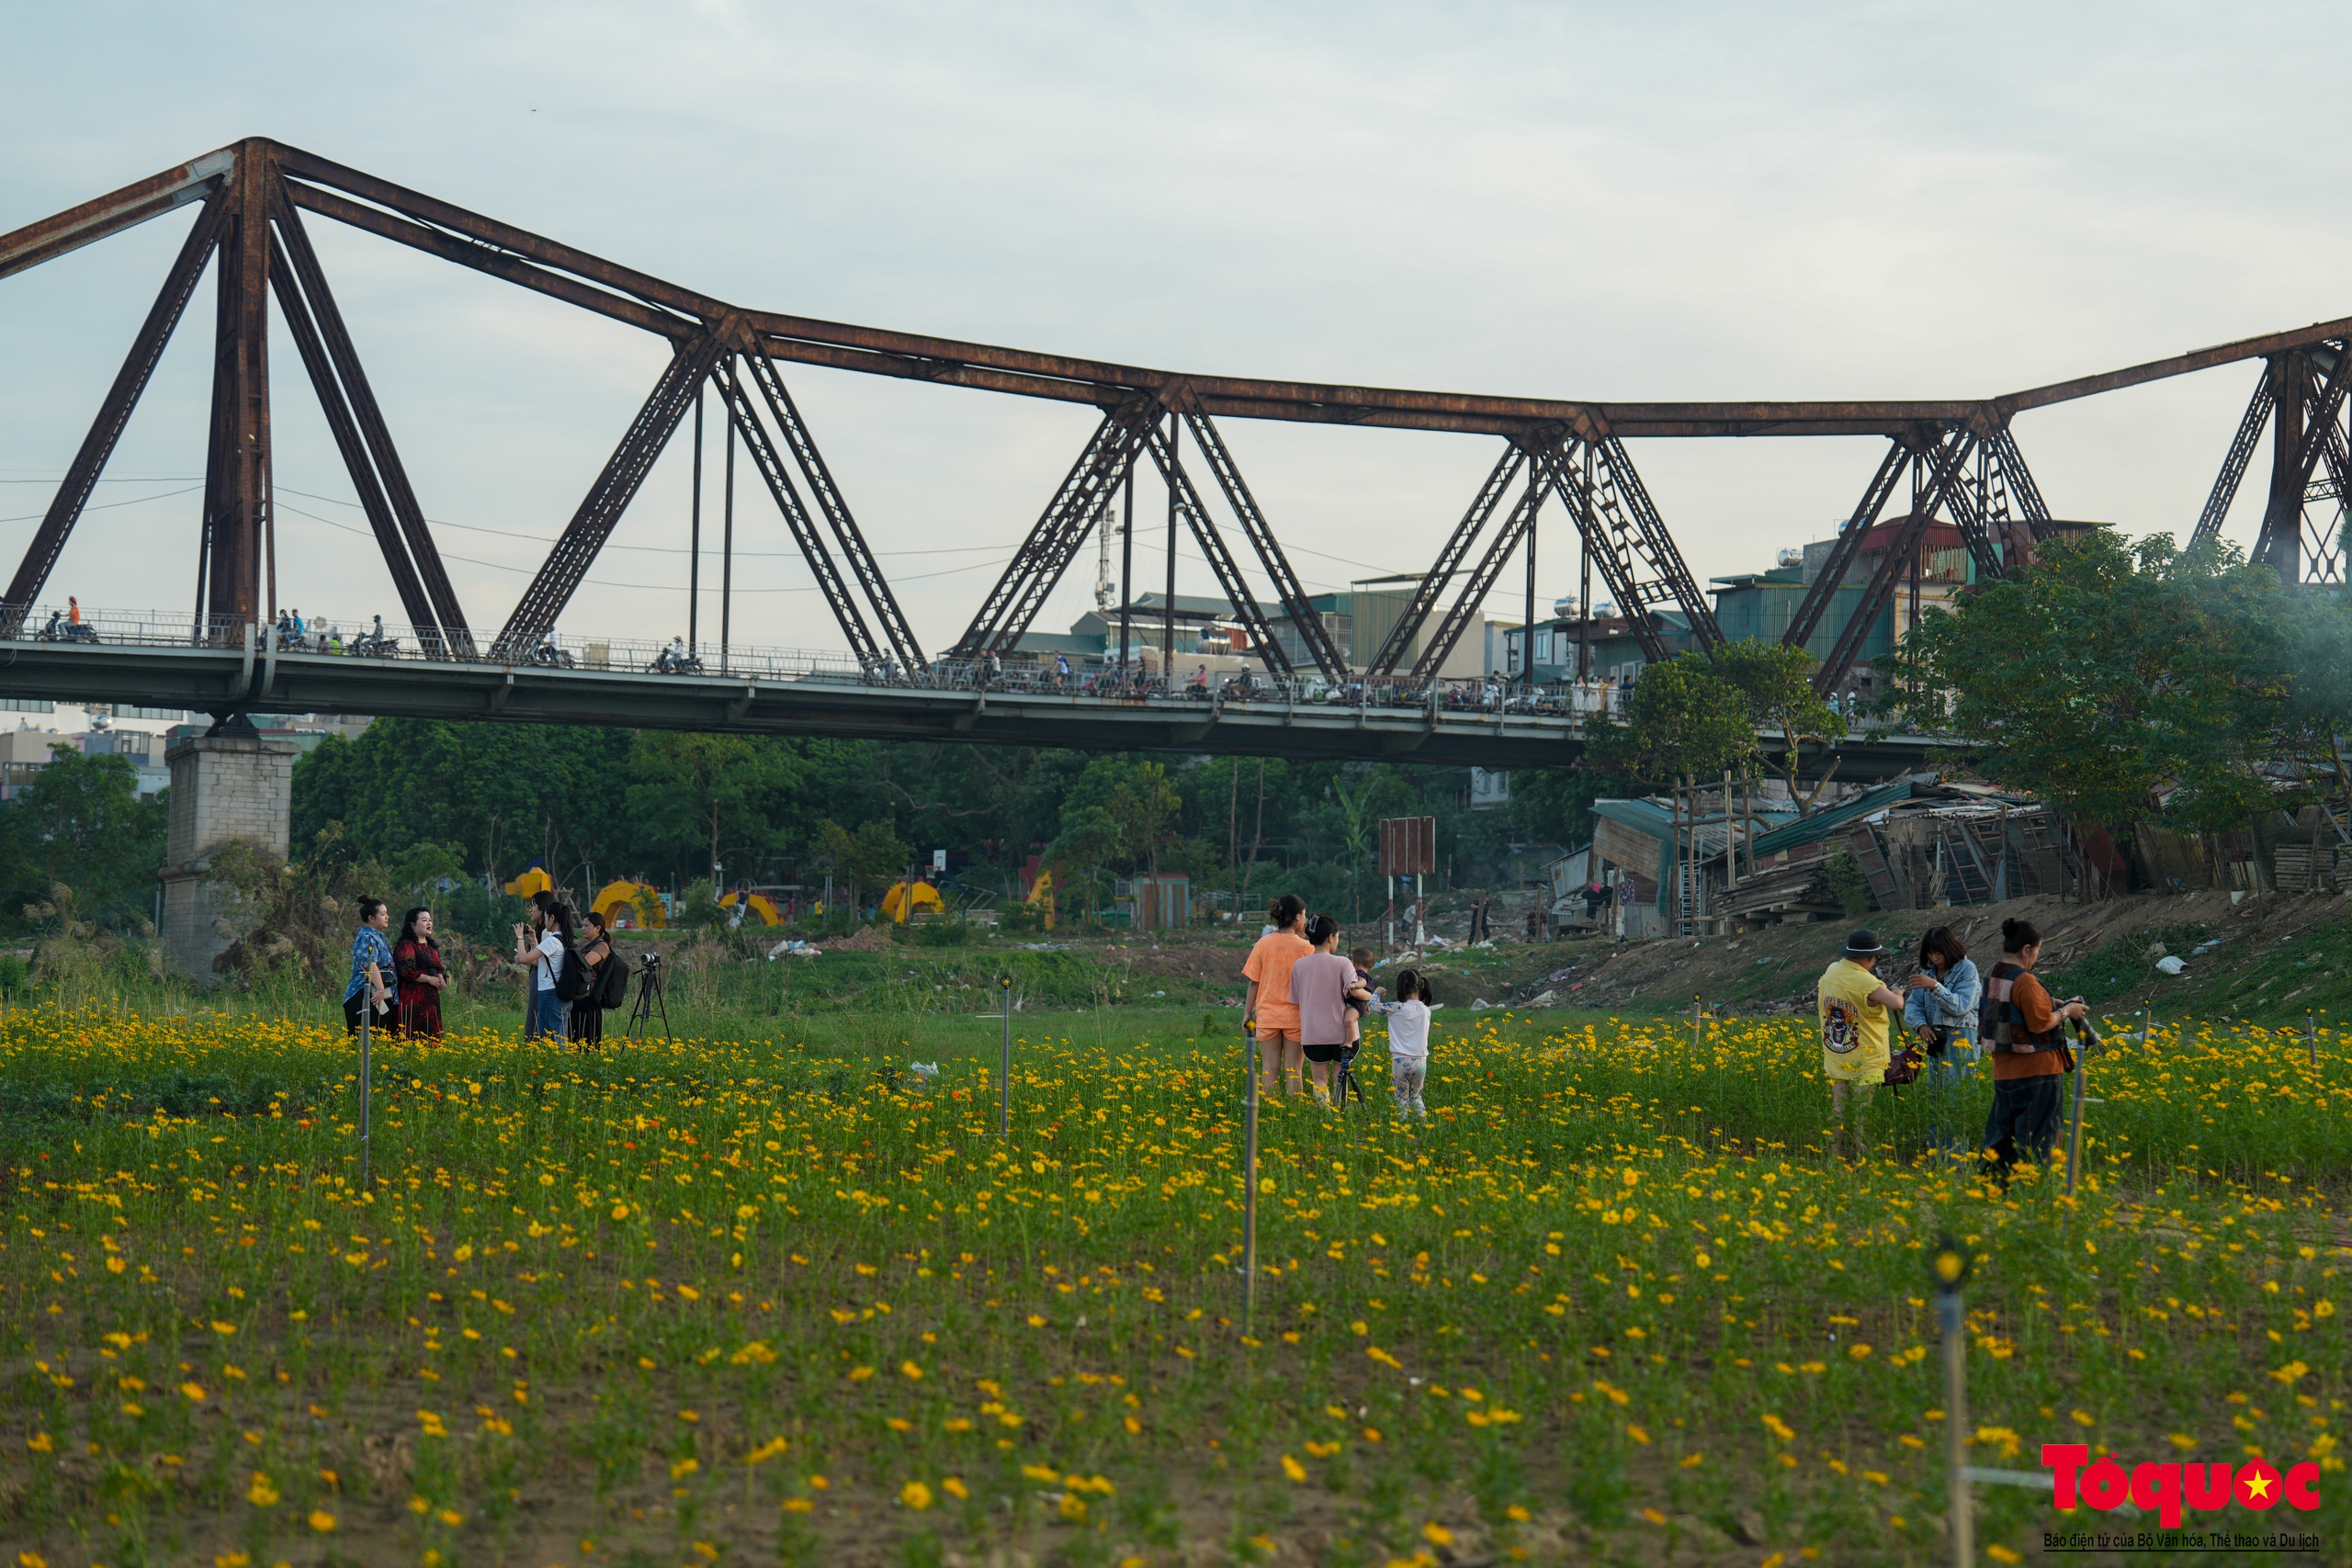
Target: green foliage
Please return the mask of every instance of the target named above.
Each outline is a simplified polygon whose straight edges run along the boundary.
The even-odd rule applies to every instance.
[[[1758,750],[1746,691],[1718,672],[1705,654],[1687,653],[1645,669],[1628,698],[1623,720],[1599,714],[1588,724],[1589,751],[1597,766],[1655,784],[1690,776],[1706,777],[1746,766]]]
[[[1928,618],[1907,637],[1901,664],[1911,717],[1949,727],[1980,747],[1982,770],[1999,781],[2042,795],[2076,821],[2120,824],[2156,818],[2176,829],[2199,831],[2238,827],[2279,802],[2265,767],[2302,746],[2346,700],[2298,677],[2297,633],[2309,638],[2305,655],[2323,670],[2342,657],[2341,621],[2283,592],[2275,572],[2245,564],[2232,546],[2177,550],[2166,536],[2132,547],[2103,531],[2051,546],[2036,565],[1963,597],[1951,614]]]
[[[119,755],[85,756],[62,743],[15,800],[0,807],[0,929],[25,930],[25,905],[47,901],[57,884],[70,885],[80,919],[118,932],[134,930],[151,918],[167,836],[167,806],[160,799],[138,799],[136,768]]]
[[[1751,728],[1779,732],[1784,747],[1774,766],[1785,778],[1801,814],[1809,816],[1834,767],[1823,773],[1809,794],[1799,787],[1803,770],[1802,744],[1807,741],[1834,743],[1847,735],[1847,718],[1813,689],[1812,677],[1818,661],[1802,648],[1751,638],[1729,643],[1714,651],[1713,671],[1739,692]]]
[[[852,831],[829,819],[820,824],[814,845],[815,855],[831,869],[836,877],[866,893],[877,896],[883,889],[906,874],[912,852],[888,820],[869,820]]]
[[[693,853],[707,871],[741,851],[763,851],[779,846],[779,819],[789,798],[806,782],[807,765],[786,743],[774,738],[674,731],[637,733],[630,746],[627,798],[633,829],[640,847],[674,863]]]
[[[1567,847],[1587,843],[1594,834],[1592,803],[1599,799],[1626,797],[1642,794],[1642,785],[1635,780],[1600,771],[1562,768],[1513,771],[1510,781],[1510,798],[1506,809],[1508,820],[1527,840],[1555,841]]]
[[[1175,845],[1182,800],[1163,763],[1107,755],[1091,759],[1072,786],[1060,809],[1060,831],[1048,851],[1048,859],[1087,871],[1114,868],[1123,871],[1159,870],[1159,856]]]
[[[1857,918],[1870,911],[1872,901],[1866,876],[1859,862],[1850,850],[1841,847],[1837,851],[1825,873],[1825,879],[1829,890],[1848,917]]]
[[[627,796],[632,734],[621,729],[477,724],[390,718],[375,721],[354,741],[334,734],[296,762],[293,795],[293,843],[309,844],[332,823],[340,822],[355,852],[390,857],[422,840],[460,847],[470,866],[502,882],[536,857],[558,872],[589,854],[602,860],[639,844]]]

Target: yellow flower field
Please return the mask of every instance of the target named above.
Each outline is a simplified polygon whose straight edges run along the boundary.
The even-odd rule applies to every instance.
[[[1490,1020],[1438,1041],[1425,1122],[1391,1116],[1374,1048],[1369,1101],[1335,1115],[1295,1101],[1264,1109],[1255,1316],[1243,1317],[1240,1053],[1153,1014],[1118,1052],[1031,1037],[1018,1046],[1011,1138],[996,1138],[993,1051],[947,1055],[933,1083],[817,1047],[703,1040],[580,1056],[491,1035],[379,1046],[364,1182],[354,1053],[338,1034],[259,1021],[17,1011],[0,1020],[0,1315],[8,1413],[0,1422],[0,1563],[236,1563],[940,1562],[1011,1550],[1069,1562],[1555,1561],[1926,1562],[1941,1551],[1943,1399],[1926,1255],[1947,1230],[1970,1250],[1971,1438],[1977,1464],[2030,1469],[2045,1441],[2143,1458],[2318,1463],[2323,1508],[2269,1521],[2348,1543],[2342,1452],[2352,1072],[2342,1041],[2186,1025],[2093,1058],[2083,1172],[2031,1171],[2006,1194],[1931,1146],[1978,1105],[1881,1093],[1866,1162],[1826,1161],[1817,1045],[1790,1021]],[[1978,1501],[1980,1541],[2026,1554],[2061,1517],[2029,1492],[1992,1488]]]

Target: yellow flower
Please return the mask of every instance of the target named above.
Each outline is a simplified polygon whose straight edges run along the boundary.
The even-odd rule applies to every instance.
[[[322,1509],[314,1509],[308,1517],[308,1523],[314,1531],[323,1534],[333,1532],[338,1524],[334,1516]]]
[[[1451,1530],[1434,1521],[1425,1523],[1421,1534],[1432,1545],[1442,1547],[1452,1545],[1455,1538]]]
[[[1285,1453],[1281,1456],[1281,1465],[1287,1478],[1295,1483],[1304,1483],[1306,1479],[1307,1473],[1303,1465],[1291,1455]]]
[[[942,1485],[944,1491],[960,1500],[967,1498],[969,1494],[967,1485],[958,1476],[949,1476],[943,1481]]]
[[[255,1472],[251,1478],[245,1496],[250,1504],[261,1507],[272,1506],[280,1500],[280,1495],[268,1476]]]
[[[911,1359],[903,1360],[899,1370],[903,1376],[910,1380],[921,1380],[924,1374],[921,1366]]]
[[[195,1402],[202,1402],[207,1396],[206,1390],[199,1384],[192,1381],[182,1383],[179,1390],[188,1400]]]
[[[929,1509],[934,1498],[929,1487],[920,1481],[908,1482],[899,1494],[901,1502],[910,1508],[919,1511]]]
[[[1986,1548],[1987,1555],[1999,1562],[2006,1564],[2015,1564],[2023,1562],[2021,1555],[2013,1550],[1998,1543],[1989,1543]]]
[[[2185,1434],[2175,1433],[2167,1435],[2167,1441],[2177,1449],[2184,1452],[2193,1450],[2197,1445],[2197,1439]]]

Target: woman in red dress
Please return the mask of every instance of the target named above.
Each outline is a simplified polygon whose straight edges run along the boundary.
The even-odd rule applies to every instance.
[[[439,1040],[443,1033],[440,997],[449,976],[433,938],[434,919],[430,910],[420,907],[408,911],[393,952],[398,986],[396,1025],[400,1032],[410,1036]]]

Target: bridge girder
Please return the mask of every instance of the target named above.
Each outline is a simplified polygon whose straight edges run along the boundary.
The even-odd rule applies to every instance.
[[[837,548],[847,570],[832,573],[834,615],[862,659],[916,671],[925,656],[776,367],[786,361],[1092,406],[1102,424],[952,653],[967,658],[1016,644],[1144,451],[1170,486],[1172,502],[1276,672],[1292,663],[1182,463],[1181,433],[1191,432],[1306,658],[1333,682],[1351,675],[1215,423],[1239,417],[1496,435],[1511,445],[1413,594],[1407,617],[1370,660],[1375,677],[1391,674],[1413,649],[1412,675],[1426,681],[1444,663],[1514,550],[1529,553],[1531,615],[1536,519],[1557,499],[1651,659],[1667,651],[1660,610],[1673,609],[1702,650],[1723,637],[1624,446],[1632,438],[1880,434],[1892,446],[1789,633],[1801,646],[1815,633],[1904,471],[1914,475],[1915,504],[1816,679],[1834,689],[1902,574],[1897,550],[1916,548],[1940,508],[1951,513],[1983,576],[2013,569],[2048,532],[2049,514],[2008,430],[2017,413],[2224,364],[2261,358],[2267,372],[2199,525],[2200,536],[2218,527],[2266,423],[2273,428],[2273,478],[2256,555],[2293,580],[2339,581],[2352,451],[2343,423],[2352,318],[2325,321],[1988,399],[1623,402],[1445,392],[1182,373],[746,309],[280,142],[253,137],[0,237],[0,278],[192,203],[203,208],[0,604],[0,633],[16,631],[40,593],[207,265],[215,276],[214,377],[195,615],[200,627],[264,618],[276,600],[266,310],[277,298],[406,610],[428,645],[468,653],[472,637],[300,216],[319,215],[664,337],[672,360],[495,640],[493,655],[512,660],[550,630],[706,381],[731,384],[730,438],[775,426],[762,471],[787,514],[801,502],[780,454],[789,451],[825,525],[794,531],[820,579]],[[2306,513],[2316,490],[2335,510],[2315,525]],[[1530,482],[1516,504],[1503,504],[1522,467]],[[1454,603],[1419,643],[1448,593]]]

